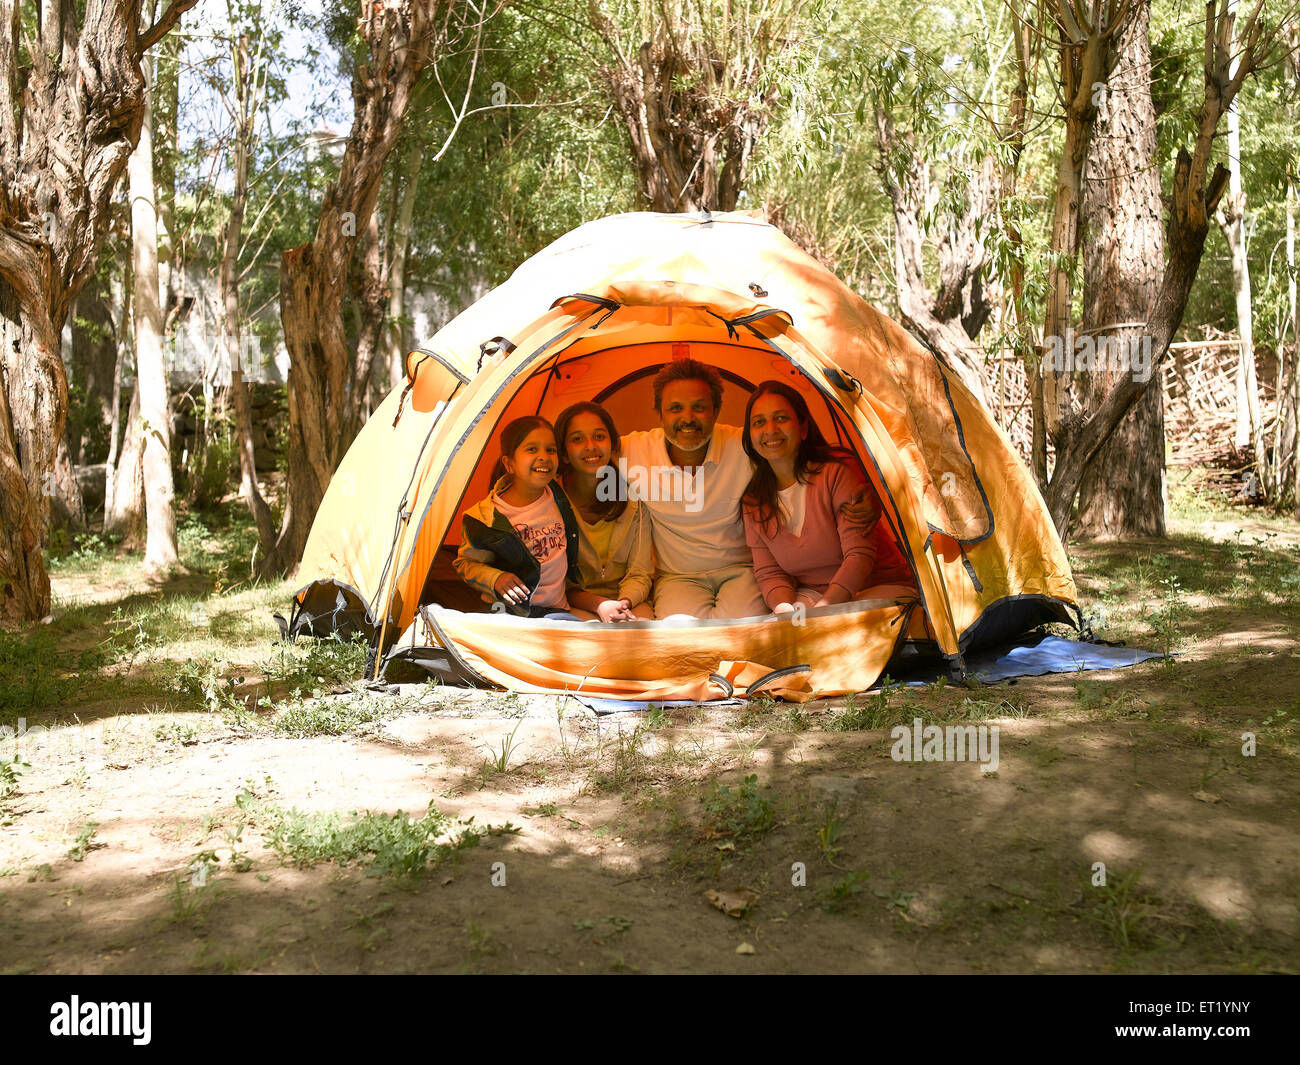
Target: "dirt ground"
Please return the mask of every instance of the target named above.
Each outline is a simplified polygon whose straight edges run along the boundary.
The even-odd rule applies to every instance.
[[[570,700],[408,685],[372,698],[392,710],[341,735],[285,736],[204,710],[176,712],[160,701],[85,699],[26,721],[49,729],[22,737],[27,768],[0,815],[0,972],[18,973],[273,972],[1294,972],[1300,969],[1300,611],[1285,572],[1296,541],[1281,536],[1262,555],[1208,556],[1210,539],[1071,549],[1083,599],[1126,616],[1131,642],[1159,650],[1158,630],[1134,620],[1169,588],[1144,577],[1144,559],[1204,566],[1205,581],[1188,592],[1182,655],[1121,670],[1047,676],[980,688],[902,688],[871,704],[891,721],[968,722],[1000,729],[997,772],[966,762],[894,761],[889,727],[843,731],[844,699],[792,709],[776,704],[597,717]],[[273,846],[268,810],[405,812],[418,819],[432,803],[442,814],[498,829],[409,877],[367,868],[368,861],[292,860]],[[1242,581],[1265,562],[1280,575],[1272,589],[1213,583],[1233,559]]]

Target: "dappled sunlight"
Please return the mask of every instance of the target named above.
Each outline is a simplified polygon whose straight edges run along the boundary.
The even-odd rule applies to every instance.
[[[1133,863],[1141,860],[1143,848],[1140,842],[1109,830],[1098,830],[1089,833],[1081,839],[1079,849],[1082,860],[1089,864],[1096,861]]]
[[[689,965],[720,971],[908,970],[945,972],[977,966],[1073,971],[1106,967],[1119,957],[1100,924],[1070,922],[1094,910],[1085,892],[1093,862],[1105,862],[1112,877],[1141,868],[1143,889],[1162,899],[1184,898],[1246,937],[1251,919],[1273,929],[1286,914],[1299,844],[1294,830],[1270,829],[1270,861],[1226,874],[1213,858],[1249,824],[1241,791],[1216,780],[1233,814],[1186,830],[1198,805],[1175,762],[1141,763],[1141,782],[1132,779],[1131,740],[1049,719],[1003,720],[999,772],[985,775],[976,764],[898,763],[889,758],[889,734],[723,730],[696,725],[646,729],[640,716],[602,722],[535,717],[455,718],[418,714],[387,720],[370,738],[204,740],[124,770],[98,769],[81,790],[83,815],[100,823],[92,848],[78,864],[65,856],[76,825],[55,819],[47,798],[70,789],[48,770],[31,775],[15,810],[25,831],[0,830],[1,866],[19,859],[22,874],[7,881],[0,922],[13,927],[21,912],[24,935],[6,948],[5,966],[36,964],[47,971],[270,971],[542,969],[671,971]],[[395,891],[359,866],[292,868],[268,851],[255,817],[238,845],[252,863],[247,874],[227,869],[235,795],[247,787],[278,808],[339,813],[367,809],[420,815],[432,800],[444,814],[482,826],[512,824],[520,834],[493,837]],[[695,776],[702,770],[732,783],[751,773],[772,790],[777,825],[750,842],[704,834],[711,785]],[[741,921],[717,913],[700,894],[709,883],[755,885],[759,901]],[[843,820],[833,866],[821,856],[816,827],[827,815]],[[1002,939],[1010,919],[1058,938],[1017,946]],[[963,944],[915,940],[916,929],[945,929],[962,914]],[[219,860],[206,887],[192,885],[194,855],[213,847]],[[505,771],[483,772],[493,747],[513,734]],[[613,779],[615,748],[638,758]],[[801,861],[808,870],[806,887],[791,885],[791,869]],[[1192,954],[1183,965],[1213,967],[1212,955]],[[53,880],[26,880],[30,870],[46,865]],[[504,862],[505,885],[491,883],[495,862]],[[756,956],[735,955],[741,941],[756,944]],[[1184,839],[1194,839],[1196,858],[1177,850]]]
[[[572,699],[404,683],[371,693],[356,687],[357,649],[329,642],[276,645],[270,609],[283,609],[291,584],[215,588],[214,575],[191,574],[155,588],[125,579],[101,600],[68,607],[46,628],[68,667],[62,682],[35,689],[23,719],[26,766],[0,812],[0,970],[103,971],[967,971],[1245,970],[1278,967],[1297,922],[1300,623],[1291,589],[1293,547],[1211,542],[1189,531],[1159,544],[1072,545],[1086,601],[1106,604],[1108,635],[1160,650],[1157,612],[1176,577],[1183,611],[1165,633],[1178,656],[1128,668],[1031,677],[993,686],[930,685],[792,705],[764,701],[597,717]],[[367,874],[371,857],[298,866],[271,848],[269,810],[347,820],[354,811],[424,817],[431,804],[456,825],[473,824],[484,836],[413,878]],[[969,761],[894,761],[892,726],[914,722],[999,729],[997,772]],[[746,889],[758,897],[740,919],[715,910],[703,893]],[[76,658],[116,631],[105,663]],[[196,862],[207,853],[209,882],[195,885]],[[85,581],[89,572],[66,570],[55,581]],[[1106,885],[1093,884],[1095,863],[1106,864]],[[1255,755],[1243,756],[1243,733],[1255,736]]]

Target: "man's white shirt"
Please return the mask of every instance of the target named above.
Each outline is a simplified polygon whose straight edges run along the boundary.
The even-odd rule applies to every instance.
[[[651,517],[657,569],[664,574],[702,574],[732,565],[753,563],[746,541],[739,503],[755,469],[743,446],[741,428],[716,424],[702,465],[690,470],[676,466],[668,455],[664,430],[659,428],[622,435],[622,447],[630,498],[642,500]]]

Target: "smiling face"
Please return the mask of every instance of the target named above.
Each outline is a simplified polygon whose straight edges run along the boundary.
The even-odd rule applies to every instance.
[[[706,381],[689,378],[670,382],[663,388],[660,413],[667,442],[682,452],[699,452],[706,449],[712,436],[717,415],[709,385]]]
[[[610,463],[614,453],[611,436],[603,421],[596,413],[582,412],[572,417],[567,427],[564,444],[567,461],[577,474],[594,478],[603,467]]]
[[[504,464],[507,472],[519,487],[538,493],[543,490],[555,476],[558,462],[558,450],[553,431],[546,426],[539,426],[530,432],[512,454],[504,456]]]
[[[801,443],[808,436],[808,427],[799,423],[795,410],[787,399],[777,393],[764,393],[755,400],[752,406],[748,428],[750,441],[756,453],[770,462],[780,465],[793,463]]]

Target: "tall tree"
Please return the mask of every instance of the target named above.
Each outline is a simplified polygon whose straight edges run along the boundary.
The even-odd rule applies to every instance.
[[[1058,159],[1048,275],[1048,292],[1043,339],[1064,345],[1071,340],[1075,273],[1080,244],[1080,213],[1084,170],[1093,133],[1099,94],[1110,78],[1116,59],[1114,39],[1123,29],[1131,9],[1130,0],[1097,0],[1085,14],[1069,0],[1045,0],[1050,20],[1059,35],[1060,84],[1064,110],[1064,144]],[[1034,396],[1033,467],[1041,487],[1048,486],[1047,434],[1057,429],[1071,401],[1068,376],[1058,371],[1045,372],[1040,364]]]
[[[112,337],[115,350],[112,386],[109,404],[109,447],[105,467],[104,532],[114,532],[113,519],[117,511],[115,505],[115,487],[118,481],[119,453],[121,448],[120,415],[122,379],[129,347],[130,295],[131,288],[123,274],[125,270],[109,275],[109,319],[113,326]]]
[[[1294,176],[1288,185],[1286,207],[1287,228],[1286,249],[1288,272],[1288,305],[1291,333],[1291,345],[1289,359],[1284,363],[1282,403],[1283,407],[1280,419],[1279,452],[1282,457],[1280,464],[1279,494],[1284,494],[1289,485],[1293,510],[1300,516],[1300,303],[1297,299],[1297,272],[1300,268],[1296,254],[1296,239],[1298,196],[1298,181]]]
[[[406,277],[411,231],[419,187],[418,178],[423,157],[420,144],[413,139],[408,147],[401,171],[401,182],[395,182],[395,199],[399,195],[396,189],[401,188],[398,209],[392,213],[389,247],[387,317],[383,334],[383,357],[389,368],[388,387],[396,387],[405,376],[405,358],[410,346],[406,328]]]
[[[639,0],[610,14],[599,0],[590,0],[588,18],[607,54],[597,73],[627,131],[642,201],[652,211],[734,210],[778,98],[782,74],[798,50],[802,0],[766,0],[744,5],[697,3],[686,0]]]
[[[356,380],[346,337],[343,308],[350,263],[375,211],[385,166],[401,132],[416,81],[440,42],[445,38],[454,6],[444,0],[402,0],[382,6],[364,3],[356,25],[362,56],[353,76],[354,121],[344,148],[338,175],[326,190],[313,240],[283,254],[281,278],[281,318],[290,359],[289,466],[283,522],[275,543],[269,546],[262,565],[263,573],[283,573],[297,568],[311,524],[340,457],[353,400],[349,392],[369,382]]]
[[[140,393],[138,385],[132,391],[120,445],[111,450],[106,475],[105,533],[119,538],[121,548],[130,551],[142,550],[146,541],[146,522],[143,454],[145,446],[143,421],[140,412]],[[117,426],[114,426],[114,436],[116,444]]]
[[[261,544],[273,543],[275,531],[271,510],[261,492],[256,469],[250,396],[244,378],[239,258],[243,243],[249,189],[250,169],[257,138],[257,127],[267,95],[269,64],[267,46],[271,38],[264,28],[262,5],[245,5],[251,32],[235,32],[230,43],[233,76],[226,106],[232,119],[231,144],[233,168],[229,212],[220,237],[221,255],[219,282],[222,311],[222,334],[231,366],[230,391],[233,399],[240,466],[240,493],[253,517]],[[231,29],[241,30],[234,3],[227,4]],[[255,48],[250,45],[253,37],[258,41]]]
[[[1207,0],[1204,36],[1204,94],[1197,118],[1191,151],[1180,147],[1175,161],[1167,228],[1167,255],[1158,291],[1146,311],[1144,332],[1151,344],[1150,380],[1141,381],[1136,374],[1123,375],[1092,412],[1081,408],[1070,394],[1067,373],[1043,372],[1039,377],[1046,428],[1056,448],[1055,464],[1047,483],[1046,500],[1056,526],[1064,537],[1071,528],[1076,496],[1088,466],[1125,415],[1148,388],[1159,388],[1161,366],[1181,320],[1200,264],[1210,220],[1227,185],[1228,171],[1218,163],[1211,174],[1212,152],[1220,121],[1245,81],[1265,59],[1271,49],[1269,31],[1260,18],[1264,0],[1260,0],[1239,29],[1226,0]],[[1096,107],[1090,102],[1098,82],[1104,84],[1113,64],[1106,59],[1108,42],[1126,28],[1129,0],[1099,0],[1088,18],[1069,0],[1060,0],[1053,11],[1062,35],[1061,60],[1068,120],[1058,196],[1053,246],[1056,263],[1044,337],[1064,338],[1070,326],[1069,258],[1078,252],[1078,192]],[[1036,424],[1035,452],[1043,444]]]
[[[141,129],[136,146],[129,159],[128,167],[132,228],[136,370],[136,390],[143,443],[141,459],[145,506],[145,568],[163,574],[178,561],[174,509],[174,491],[170,453],[171,427],[170,393],[163,355],[163,320],[158,255],[158,239],[151,108],[151,88],[146,77]]]
[[[978,337],[993,311],[990,286],[1000,201],[1013,198],[1025,139],[1031,56],[1037,57],[1036,36],[1012,14],[1009,43],[1000,11],[998,24],[984,28],[977,62],[962,62],[977,79],[974,91],[967,91],[950,69],[953,55],[943,43],[937,56],[918,43],[896,50],[889,41],[871,38],[858,46],[866,70],[879,157],[877,169],[892,206],[894,275],[900,318],[946,358],[970,391],[988,405],[987,360]],[[961,119],[949,114],[950,101],[961,102]],[[927,276],[927,259],[934,267]]]
[[[1260,412],[1255,360],[1250,268],[1247,244],[1249,237],[1245,193],[1242,181],[1241,123],[1239,109],[1240,95],[1228,109],[1224,117],[1229,177],[1228,191],[1221,204],[1221,225],[1231,253],[1238,336],[1240,342],[1235,377],[1235,422],[1234,443],[1238,451],[1259,443]],[[1229,0],[1229,10],[1235,15],[1238,5],[1237,0]],[[1235,59],[1230,72],[1235,73]]]
[[[1159,289],[1165,255],[1160,213],[1160,179],[1156,148],[1156,117],[1150,88],[1152,77],[1149,36],[1150,0],[1136,0],[1131,19],[1118,37],[1117,61],[1107,82],[1097,91],[1097,113],[1081,199],[1083,288],[1083,308],[1080,335],[1094,352],[1092,369],[1074,370],[1080,401],[1084,409],[1095,410],[1121,378],[1136,371],[1120,365],[1126,360],[1102,356],[1142,352],[1148,311]],[[1165,443],[1162,387],[1149,387],[1092,459],[1081,482],[1074,532],[1086,539],[1118,539],[1165,535]]]
[[[109,201],[139,135],[144,101],[143,56],[197,0],[173,0],[153,26],[140,30],[141,0],[45,0],[30,25],[16,0],[0,0],[0,71],[9,95],[0,113],[0,339],[7,375],[0,393],[0,624],[38,618],[49,612],[50,585],[40,547],[49,509],[46,489],[67,414],[67,385],[58,336],[73,300],[92,271],[109,222]]]

